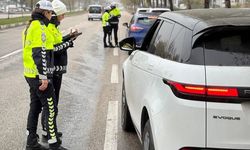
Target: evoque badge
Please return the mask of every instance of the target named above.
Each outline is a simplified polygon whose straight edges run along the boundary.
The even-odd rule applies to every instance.
[[[250,94],[250,90],[244,90],[245,95],[246,94]]]

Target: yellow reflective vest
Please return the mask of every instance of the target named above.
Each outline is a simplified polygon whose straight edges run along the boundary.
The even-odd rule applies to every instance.
[[[119,19],[117,19],[121,17],[121,15],[120,10],[117,8],[112,9],[109,13],[110,15],[110,20],[109,21],[111,25],[114,24],[118,24],[119,23]]]
[[[23,43],[23,58],[24,72],[24,76],[30,78],[34,78],[39,77],[39,79],[47,79],[48,77],[52,77],[54,68],[53,61],[54,38],[53,37],[50,33],[46,26],[43,22],[38,20],[33,20],[35,21],[32,21],[28,28],[24,30],[22,35]]]
[[[109,22],[109,18],[110,16],[108,12],[104,12],[104,14],[102,16],[102,26],[104,27],[109,25],[108,20]]]
[[[62,43],[63,42],[63,38],[62,34],[58,28],[57,28],[55,24],[49,23],[47,28],[48,28],[54,38],[54,45],[57,44]]]

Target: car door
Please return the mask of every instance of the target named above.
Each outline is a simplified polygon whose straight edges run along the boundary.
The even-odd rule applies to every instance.
[[[152,82],[152,78],[151,75],[153,75],[157,74],[155,67],[158,65],[159,61],[157,61],[158,57],[146,52],[144,48],[143,50],[138,50],[132,53],[128,60],[126,68],[128,73],[130,77],[127,82],[126,84],[127,100],[132,119],[137,129],[139,129],[140,125],[140,120],[142,108],[141,109],[142,105],[143,97],[147,91],[148,87]],[[146,38],[147,42],[145,43],[150,43],[150,42],[153,37],[157,32],[157,29],[160,23],[160,21],[159,21],[154,25],[153,25],[149,33],[150,34],[152,34]],[[145,46],[143,47],[147,47],[149,46]]]

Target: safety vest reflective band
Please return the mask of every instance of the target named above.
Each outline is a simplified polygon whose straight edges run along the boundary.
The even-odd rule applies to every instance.
[[[32,51],[33,48],[41,48],[43,57],[46,55],[47,51],[52,51],[54,47],[53,48],[54,39],[45,25],[43,24],[38,20],[33,20],[27,30],[24,30],[22,35],[23,41],[23,59],[24,71],[24,75],[25,77],[34,78],[38,75],[39,75],[38,72],[37,67],[32,56],[33,52]],[[45,64],[45,67],[47,67],[48,60],[44,60],[46,61],[41,63]],[[48,69],[49,70],[47,70],[45,70],[44,75],[48,74],[47,73],[47,71],[50,73],[52,71]],[[46,69],[48,68],[43,68]]]

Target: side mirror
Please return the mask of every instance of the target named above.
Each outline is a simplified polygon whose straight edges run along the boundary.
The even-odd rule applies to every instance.
[[[136,42],[134,37],[129,37],[127,38],[126,38],[119,42],[120,49],[126,51],[134,51],[136,48]]]
[[[122,25],[128,28],[128,26],[129,28],[128,23],[123,23]]]

